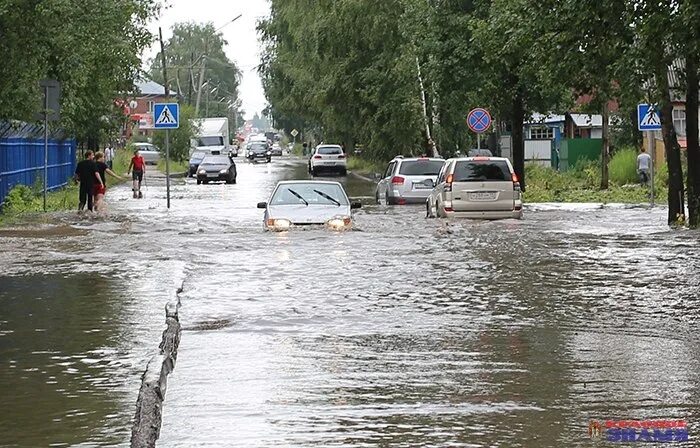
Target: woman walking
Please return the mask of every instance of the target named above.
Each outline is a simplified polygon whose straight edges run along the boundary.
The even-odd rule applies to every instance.
[[[108,174],[119,180],[126,180],[122,177],[113,172],[105,162],[105,155],[99,151],[95,156],[97,171],[102,181],[101,183],[94,186],[95,206],[95,211],[99,212],[104,210],[104,196],[106,193],[106,175]]]

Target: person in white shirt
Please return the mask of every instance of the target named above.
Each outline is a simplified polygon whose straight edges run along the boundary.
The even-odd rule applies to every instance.
[[[639,176],[640,182],[643,186],[647,186],[650,178],[649,174],[651,169],[652,160],[650,155],[646,153],[646,149],[642,148],[640,153],[637,158],[637,171]]]
[[[106,146],[106,147],[104,151],[104,156],[105,162],[108,166],[110,170],[113,169],[113,160],[115,155],[115,151],[111,144],[111,143]]]

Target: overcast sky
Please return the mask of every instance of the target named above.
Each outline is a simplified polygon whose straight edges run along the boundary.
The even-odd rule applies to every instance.
[[[242,72],[242,81],[240,89],[243,105],[247,118],[251,118],[255,112],[259,112],[267,105],[260,80],[256,68],[260,60],[260,49],[255,28],[259,19],[265,17],[269,14],[268,0],[167,0],[167,7],[162,11],[160,19],[155,21],[151,26],[151,31],[157,35],[158,27],[162,27],[165,41],[171,36],[171,29],[173,24],[186,21],[201,22],[211,22],[218,28],[235,18],[238,14],[242,14],[241,18],[223,28],[221,32],[228,44],[225,48],[228,57],[238,65]],[[150,58],[157,54],[159,49],[155,44],[146,56]]]

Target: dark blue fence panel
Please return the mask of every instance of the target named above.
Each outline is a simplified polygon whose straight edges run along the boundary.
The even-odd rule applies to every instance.
[[[0,138],[0,205],[4,202],[6,196],[15,185],[21,184],[32,186],[38,181],[43,183],[44,155],[44,143],[43,139],[27,138],[16,138]],[[74,173],[76,162],[76,140],[60,140],[50,139],[48,147],[48,189],[52,190],[65,186]]]

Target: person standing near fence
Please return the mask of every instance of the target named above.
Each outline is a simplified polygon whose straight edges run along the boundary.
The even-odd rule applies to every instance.
[[[79,197],[79,211],[83,211],[87,203],[88,210],[93,211],[93,197],[95,185],[104,185],[98,171],[98,167],[94,160],[94,156],[93,151],[89,150],[85,154],[85,159],[77,164],[75,172],[75,181],[80,182]]]
[[[113,160],[115,156],[115,151],[112,144],[110,142],[106,147],[104,153],[105,162],[111,171],[113,168]]]
[[[643,186],[647,186],[649,182],[650,178],[649,174],[650,172],[652,160],[650,155],[646,153],[646,148],[642,147],[640,153],[637,158],[637,170],[639,177],[640,182]]]

